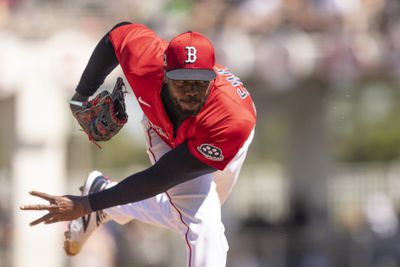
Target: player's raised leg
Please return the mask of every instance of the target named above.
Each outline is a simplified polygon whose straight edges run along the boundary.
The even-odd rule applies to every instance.
[[[89,214],[78,219],[74,220],[69,223],[67,231],[64,233],[65,237],[64,244],[64,249],[67,255],[73,256],[79,253],[87,240],[92,233],[101,225],[109,221],[110,221],[110,217],[102,211],[97,211]],[[86,195],[104,190],[111,182],[98,171],[92,171],[88,176],[81,190],[82,191],[82,195]]]

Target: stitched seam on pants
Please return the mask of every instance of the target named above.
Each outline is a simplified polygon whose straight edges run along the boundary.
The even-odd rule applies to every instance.
[[[190,245],[188,236],[190,229],[186,222],[183,219],[182,213],[179,210],[172,201],[172,199],[168,192],[165,192],[168,197],[169,200],[171,204],[178,213],[181,221],[186,227],[187,229],[185,235],[185,240],[187,245],[189,249],[189,267],[191,267],[192,257],[192,249]]]
[[[189,267],[191,267],[192,257],[192,249],[189,242],[188,236],[190,229],[188,225],[184,222],[182,214],[172,201],[172,199],[170,195],[166,192],[165,192],[168,198],[170,203],[172,206],[177,212],[179,216],[181,221],[187,229],[185,235],[185,240],[187,245],[189,249]],[[158,161],[157,160],[154,153],[153,153],[151,149],[152,147],[152,143],[150,131],[152,129],[150,128],[147,130],[149,147],[148,149],[150,152],[153,158],[154,162]]]

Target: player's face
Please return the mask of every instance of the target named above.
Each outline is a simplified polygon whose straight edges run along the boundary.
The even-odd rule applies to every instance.
[[[190,80],[184,81],[167,79],[167,83],[168,87],[169,95],[173,104],[178,111],[186,115],[196,115],[200,110],[204,104],[209,92],[210,88],[210,81],[200,81]]]

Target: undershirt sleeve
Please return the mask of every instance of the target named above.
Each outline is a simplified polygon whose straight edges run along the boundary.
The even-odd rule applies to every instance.
[[[190,151],[186,142],[168,152],[163,156],[152,166],[144,171],[133,174],[129,176],[114,186],[103,191],[89,195],[89,200],[92,210],[96,211],[115,206],[140,201],[154,196],[165,191],[174,186],[205,174],[211,173],[218,170],[198,160]]]
[[[123,22],[114,26],[99,42],[95,48],[93,52],[77,86],[76,91],[80,94],[88,97],[93,95],[99,87],[103,84],[105,79],[119,64],[112,44],[109,39],[109,35],[111,31],[119,27],[131,23],[127,22]]]

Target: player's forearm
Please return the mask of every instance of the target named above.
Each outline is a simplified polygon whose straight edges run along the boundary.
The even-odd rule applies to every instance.
[[[116,185],[108,189],[89,196],[90,207],[92,211],[100,210],[111,207],[134,202],[146,199],[165,191],[171,187],[165,181],[154,175],[152,169],[150,168],[142,172],[131,175]]]
[[[203,175],[217,170],[201,162],[190,153],[186,144],[182,144],[181,146],[170,151],[163,156],[156,164],[144,171],[131,175],[113,187],[89,196],[90,205],[92,210],[95,211],[119,205],[140,201],[166,191],[176,185]]]

